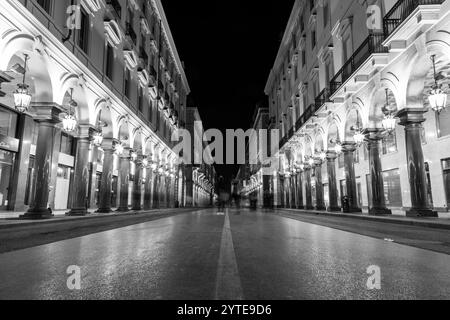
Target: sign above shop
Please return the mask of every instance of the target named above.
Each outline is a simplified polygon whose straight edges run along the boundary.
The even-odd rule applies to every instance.
[[[18,152],[19,150],[19,140],[11,137],[0,134],[0,149],[9,151],[14,152]]]

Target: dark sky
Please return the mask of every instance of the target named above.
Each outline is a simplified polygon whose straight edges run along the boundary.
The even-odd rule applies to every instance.
[[[273,65],[294,1],[290,0],[267,1],[245,0],[238,1],[234,0],[223,1],[211,0],[162,0],[169,24],[181,59],[185,64],[186,73],[192,91],[191,96],[195,106],[199,108],[205,128],[232,129],[241,128],[246,129],[251,126],[251,120],[256,104],[260,101],[265,100],[264,89],[270,70]],[[234,174],[236,167],[217,166],[219,173],[228,176]]]

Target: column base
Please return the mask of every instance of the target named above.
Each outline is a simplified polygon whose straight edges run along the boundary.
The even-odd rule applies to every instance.
[[[307,205],[306,208],[306,210],[314,210],[315,208],[311,205]]]
[[[135,211],[142,211],[142,207],[134,207],[130,210]]]
[[[315,210],[320,211],[326,211],[326,207],[324,206],[316,206]]]
[[[130,211],[129,207],[120,207],[115,211],[118,212],[128,212]]]
[[[19,217],[20,219],[29,220],[35,220],[50,219],[54,217],[54,215],[47,209],[41,209],[43,210],[35,209],[30,209],[29,211]]]
[[[438,213],[437,212],[430,209],[411,209],[407,211],[406,212],[406,216],[409,217],[438,217]]]
[[[305,208],[302,204],[301,206],[297,206],[297,209],[302,210]]]
[[[369,211],[369,215],[375,216],[386,215],[392,215],[392,211],[390,209],[384,208],[370,208]]]
[[[329,212],[341,212],[341,208],[339,207],[330,207],[326,210]]]
[[[360,208],[350,208],[348,212],[343,212],[346,213],[362,213],[362,209]]]
[[[85,216],[91,213],[84,208],[82,209],[72,209],[64,215],[69,216]]]
[[[105,214],[113,212],[112,211],[112,209],[110,208],[100,208],[94,212],[96,213]]]

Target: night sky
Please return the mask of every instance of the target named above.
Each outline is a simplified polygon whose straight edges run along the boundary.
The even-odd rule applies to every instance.
[[[273,64],[295,0],[263,1],[247,0],[235,1],[197,0],[193,1],[169,0],[162,0],[169,24],[181,59],[185,64],[186,73],[191,89],[191,105],[198,107],[205,128],[232,129],[241,128],[246,129],[251,126],[252,116],[258,102],[267,100],[264,94],[264,88],[271,68]],[[236,166],[216,166],[217,171],[228,179],[236,172]]]

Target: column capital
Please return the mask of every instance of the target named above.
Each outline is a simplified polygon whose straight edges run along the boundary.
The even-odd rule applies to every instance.
[[[327,161],[334,161],[336,160],[338,156],[336,152],[334,150],[330,150],[326,152],[326,157]]]
[[[347,141],[342,144],[343,153],[344,152],[353,152],[357,150],[357,144],[355,142],[351,142]]]
[[[31,107],[34,112],[34,120],[38,121],[39,122],[47,122],[45,121],[51,122],[56,124],[61,122],[60,115],[64,111],[61,106],[55,103],[51,102],[52,103],[42,102],[35,102]]]
[[[78,138],[83,139],[93,139],[95,133],[98,132],[97,128],[89,124],[81,124],[78,126],[79,128]]]
[[[384,131],[382,129],[378,128],[366,128],[363,133],[368,141],[378,141],[383,139],[383,135]]]
[[[400,120],[399,125],[406,126],[415,124],[419,124],[423,123],[426,119],[425,120],[424,114],[429,111],[428,110],[424,108],[407,108],[400,110],[396,115]]]
[[[101,148],[105,151],[114,151],[115,145],[120,142],[116,139],[112,138],[104,138],[102,143]]]

